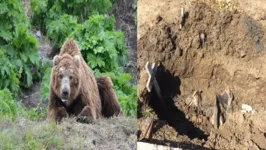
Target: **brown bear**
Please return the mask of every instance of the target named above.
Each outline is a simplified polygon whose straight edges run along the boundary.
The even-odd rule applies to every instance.
[[[53,62],[53,66],[50,79],[50,92],[49,96],[48,117],[47,115],[48,120],[52,120],[59,121],[64,117],[71,115],[76,116],[77,121],[81,122],[85,122],[89,123],[94,121],[101,116],[108,117],[115,116],[123,114],[113,89],[111,80],[107,77],[100,77],[96,80],[93,74],[88,66],[84,60],[81,54],[77,44],[72,40],[67,40],[63,45],[60,51],[60,54],[54,57]]]

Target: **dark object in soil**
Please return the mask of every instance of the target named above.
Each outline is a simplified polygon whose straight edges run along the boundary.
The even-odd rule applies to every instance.
[[[231,91],[228,90],[223,93],[224,94],[218,95],[216,95],[216,102],[214,108],[212,119],[211,121],[213,125],[217,128],[223,124],[226,120],[227,116],[227,113],[231,105],[232,99],[233,101],[233,95]]]
[[[156,18],[156,23],[158,23],[163,19],[162,16],[158,15]]]
[[[181,93],[179,88],[181,83],[179,77],[175,77],[167,70],[162,66],[161,65],[158,69],[156,77],[159,85],[162,91],[162,95],[164,100],[166,104],[166,109],[163,108],[154,90],[154,88],[151,93],[151,98],[148,103],[151,106],[158,116],[159,120],[166,120],[168,124],[174,128],[180,135],[186,135],[190,138],[192,139],[196,138],[203,139],[207,139],[207,135],[193,124],[192,122],[187,119],[186,120],[185,114],[176,107],[174,103],[173,98]]]
[[[165,108],[165,104],[162,97],[160,88],[156,79],[156,77],[157,67],[155,63],[151,64],[148,61],[145,66],[147,73],[149,77],[147,82],[146,87],[149,92],[151,92],[152,89],[155,89],[156,94],[161,103],[164,108]]]
[[[187,18],[188,18],[189,13],[187,11],[186,13],[183,7],[181,10],[181,18],[180,29],[182,29],[182,27],[183,27],[185,23]]]

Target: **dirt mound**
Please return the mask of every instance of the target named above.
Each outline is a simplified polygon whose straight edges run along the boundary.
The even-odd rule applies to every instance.
[[[153,23],[153,27],[148,30],[138,41],[138,60],[139,96],[142,101],[148,100],[149,106],[153,108],[157,117],[162,120],[166,120],[167,124],[162,126],[162,131],[158,130],[154,131],[151,139],[163,140],[162,136],[156,136],[172,129],[163,129],[165,125],[170,125],[174,131],[177,131],[177,135],[167,140],[174,142],[188,142],[206,148],[225,149],[266,148],[262,141],[266,142],[264,135],[266,130],[266,126],[261,127],[253,122],[259,118],[265,121],[265,110],[266,102],[264,93],[266,93],[266,69],[263,65],[266,60],[265,50],[266,36],[264,35],[265,31],[257,21],[243,13],[236,10],[231,11],[227,10],[223,11],[219,11],[215,10],[204,3],[193,2],[187,12],[188,14],[182,30],[179,29],[180,19],[174,23],[169,23],[163,17],[158,16]],[[152,91],[150,95],[143,91],[145,86],[145,75],[144,66],[147,61],[161,64],[162,68],[157,74],[157,79],[162,91],[163,99],[169,105],[167,106],[176,109],[173,113],[172,109],[160,110],[160,104],[156,104],[156,96]],[[226,90],[230,90],[234,97],[225,122],[219,129],[215,129],[210,121],[211,117],[207,115],[207,110],[213,107],[215,104],[217,94],[221,94]],[[202,109],[194,108],[186,103],[187,98],[191,96],[196,91],[200,91]],[[247,104],[257,111],[253,114],[244,114],[239,111],[242,104]],[[182,129],[181,123],[185,123],[186,129]],[[180,134],[188,138],[179,138]],[[261,136],[260,140],[252,138]],[[146,116],[138,115],[140,119]],[[178,116],[174,115],[178,112],[180,112]]]

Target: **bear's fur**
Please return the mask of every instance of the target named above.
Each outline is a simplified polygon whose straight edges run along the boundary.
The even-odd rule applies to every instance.
[[[122,111],[120,107],[119,102],[117,101],[115,93],[112,87],[112,83],[110,79],[107,77],[100,77],[96,79],[97,81],[98,88],[100,93],[100,95],[102,102],[102,115],[105,117],[110,117],[116,115],[114,116],[122,115]]]
[[[120,115],[122,111],[118,102],[115,94],[112,88],[112,84],[110,79],[106,77],[101,77],[96,80],[93,74],[90,69],[87,65],[82,56],[76,43],[72,40],[67,40],[63,45],[60,51],[60,54],[54,57],[53,63],[54,65],[52,69],[50,80],[50,90],[48,112],[47,120],[51,120],[60,121],[64,117],[69,115],[73,115],[77,117],[77,121],[86,122],[93,122],[102,115],[106,117],[110,117],[116,115]]]

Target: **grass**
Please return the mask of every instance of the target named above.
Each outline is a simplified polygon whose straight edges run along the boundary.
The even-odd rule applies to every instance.
[[[6,120],[2,118],[0,122],[0,149],[11,150],[24,149],[28,150],[51,149],[122,149],[136,149],[136,118],[120,117],[114,117],[116,118],[106,119],[103,118],[99,120],[94,124],[84,124],[78,123],[72,118],[65,119],[59,124],[52,122],[31,120],[27,118],[16,118],[14,121]]]
[[[54,122],[49,122],[45,120],[46,112],[46,108],[44,108],[40,105],[35,108],[26,109],[22,103],[14,99],[8,90],[5,89],[0,91],[0,150],[18,150],[22,149],[29,150],[52,149],[126,149],[136,149],[136,144],[137,138],[135,134],[136,132],[136,118],[124,117],[116,117],[108,119],[102,118],[98,119],[94,124],[83,124],[79,123],[73,118],[65,118],[59,125]]]
[[[61,134],[62,128],[58,127],[57,127],[55,123],[42,123],[38,124],[37,122],[32,122],[24,118],[20,119],[13,122],[3,122],[3,120],[0,124],[0,139],[2,139],[0,142],[0,149],[10,150],[23,149],[35,150],[40,149],[50,149],[52,148],[61,149],[63,144],[63,137]]]

